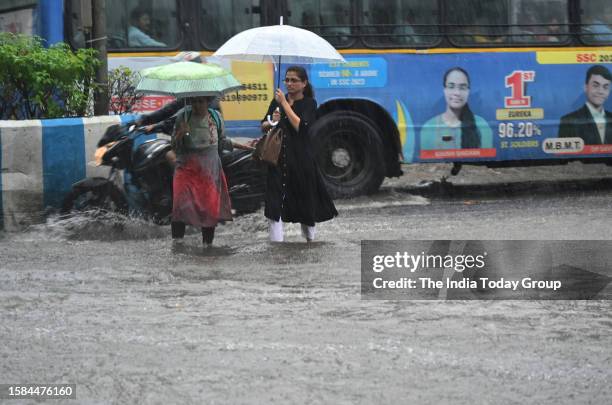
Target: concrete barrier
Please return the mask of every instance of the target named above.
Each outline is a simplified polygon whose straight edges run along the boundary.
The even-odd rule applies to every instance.
[[[47,208],[59,208],[64,197],[70,190],[72,184],[85,177],[94,176],[107,176],[108,167],[96,167],[88,162],[92,161],[97,142],[109,125],[128,121],[135,118],[131,115],[123,116],[105,116],[89,118],[13,121],[0,121],[0,229],[10,230],[19,230],[28,225],[42,221]]]

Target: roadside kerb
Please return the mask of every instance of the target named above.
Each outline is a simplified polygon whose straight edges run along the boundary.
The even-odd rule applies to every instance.
[[[0,228],[9,231],[19,230],[29,225],[41,222],[47,209],[59,207],[64,197],[70,190],[71,184],[87,176],[107,176],[108,167],[95,167],[91,162],[99,139],[109,125],[134,119],[132,115],[123,116],[102,116],[90,118],[76,118],[14,121],[0,120]]]

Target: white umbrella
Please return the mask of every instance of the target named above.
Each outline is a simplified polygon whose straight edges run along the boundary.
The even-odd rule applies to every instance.
[[[280,81],[280,63],[306,64],[340,62],[346,62],[343,58],[330,43],[313,32],[288,25],[284,25],[281,16],[280,25],[268,26],[253,28],[236,34],[222,45],[212,56],[240,61],[257,62],[272,62],[278,65]]]

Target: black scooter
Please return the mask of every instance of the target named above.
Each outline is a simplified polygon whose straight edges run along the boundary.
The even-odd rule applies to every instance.
[[[173,169],[166,159],[166,153],[172,149],[170,141],[163,139],[149,140],[134,148],[134,141],[145,133],[140,131],[134,126],[111,125],[98,144],[99,148],[96,152],[97,164],[112,167],[107,178],[97,177],[87,178],[73,184],[71,191],[64,199],[60,212],[64,216],[77,212],[87,211],[118,212],[143,217],[159,224],[169,224],[172,207],[172,181]],[[223,168],[226,176],[233,209],[239,214],[252,212],[258,210],[265,194],[265,169],[252,159],[252,152],[243,150],[229,151],[224,150],[221,157]],[[124,169],[124,184],[120,183],[118,173]]]

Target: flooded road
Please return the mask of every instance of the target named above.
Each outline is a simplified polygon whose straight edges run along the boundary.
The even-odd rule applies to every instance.
[[[183,247],[171,244],[168,228],[119,217],[58,219],[54,217],[23,232],[0,235],[0,383],[76,383],[78,400],[64,402],[84,404],[297,403],[371,404],[378,403],[470,404],[475,403],[606,403],[612,395],[612,301],[365,301],[360,298],[360,242],[365,239],[609,239],[612,226],[612,183],[605,177],[595,177],[589,172],[572,182],[548,178],[553,169],[539,171],[540,179],[533,183],[500,180],[494,171],[478,168],[453,180],[453,186],[422,182],[439,177],[438,168],[427,168],[386,183],[378,195],[337,202],[340,217],[317,227],[317,242],[307,244],[301,241],[299,224],[287,228],[287,244],[269,244],[263,212],[242,216],[218,229],[214,249],[202,249],[198,232],[189,233]]]

